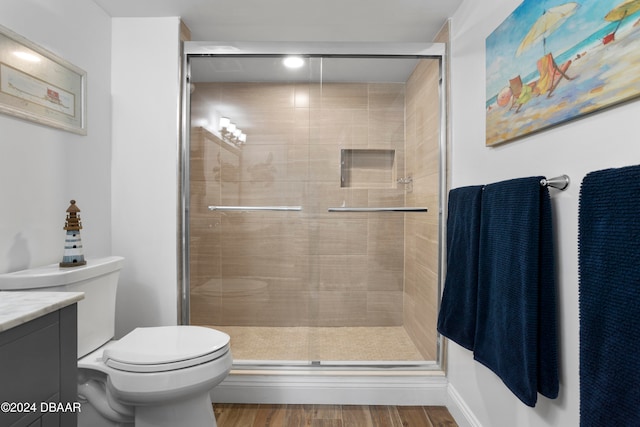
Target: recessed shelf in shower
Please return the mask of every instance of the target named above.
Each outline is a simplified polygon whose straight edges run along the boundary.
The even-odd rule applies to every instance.
[[[395,150],[385,149],[341,149],[341,187],[346,188],[366,188],[370,189],[383,188],[396,188],[396,171]]]

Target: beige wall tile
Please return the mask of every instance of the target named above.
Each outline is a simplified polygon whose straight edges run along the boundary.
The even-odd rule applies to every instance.
[[[433,111],[433,102],[424,100],[436,79],[433,65],[423,61],[407,84],[330,84],[199,84],[193,98],[193,115],[204,124],[207,108],[222,112],[231,105],[239,127],[246,132],[249,143],[238,153],[212,143],[207,131],[198,128],[191,136],[192,278],[191,323],[247,326],[392,326],[404,324],[413,339],[422,342],[421,353],[430,355],[435,353],[434,291],[437,287],[437,143],[438,110]],[[394,165],[384,176],[385,188],[341,188],[341,153],[342,149],[393,149]],[[426,204],[432,210],[427,214],[388,214],[326,213],[330,206],[402,206],[406,203]],[[272,205],[302,205],[302,212],[208,212],[207,204],[263,206]],[[214,286],[213,278],[237,284],[255,281],[265,284],[258,292],[241,295]],[[374,171],[359,170],[361,181],[382,181],[374,166]],[[412,194],[395,181],[410,174],[415,178]]]
[[[406,174],[413,176],[413,191],[407,194],[407,203],[412,206],[426,206],[430,212],[420,215],[414,214],[407,219],[405,237],[405,271],[403,320],[406,329],[425,358],[435,359],[437,348],[437,335],[435,329],[437,316],[438,280],[438,247],[439,137],[438,66],[437,61],[421,60],[406,85],[407,108],[406,115]]]

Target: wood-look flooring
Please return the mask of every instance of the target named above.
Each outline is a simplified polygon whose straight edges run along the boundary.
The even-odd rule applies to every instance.
[[[214,404],[214,411],[217,421],[218,427],[457,427],[456,423],[446,407],[442,406],[371,406],[349,405],[294,405],[248,404]]]

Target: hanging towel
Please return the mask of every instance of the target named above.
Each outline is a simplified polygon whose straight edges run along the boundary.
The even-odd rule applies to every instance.
[[[579,269],[580,355],[580,426],[585,427],[616,426],[640,426],[640,165],[592,172],[585,176],[581,186],[579,212]]]
[[[510,180],[485,186],[482,201],[478,277],[478,303],[474,358],[497,374],[505,384],[521,401],[530,406],[535,406],[538,392],[550,398],[556,398],[558,394],[558,376],[555,285],[551,209],[548,189],[540,185],[541,176]]]
[[[483,186],[471,186],[453,189],[449,193],[447,227],[447,265],[446,276],[437,325],[437,330],[443,335],[469,350],[473,350],[476,324],[479,237],[482,190]]]

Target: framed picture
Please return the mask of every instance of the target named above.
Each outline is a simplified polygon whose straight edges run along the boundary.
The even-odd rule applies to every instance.
[[[86,120],[86,72],[48,51],[32,43],[19,35],[0,25],[0,112],[42,124],[83,135],[87,135]]]
[[[486,145],[490,146],[510,141],[595,112],[640,96],[640,0],[586,0],[571,2],[560,0],[526,0],[486,39]]]

